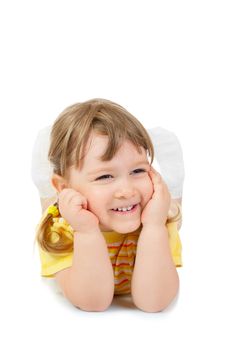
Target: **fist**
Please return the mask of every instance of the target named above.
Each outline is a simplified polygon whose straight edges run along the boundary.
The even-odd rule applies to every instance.
[[[149,174],[149,175],[153,184],[153,194],[151,198],[146,205],[142,213],[141,217],[141,221],[143,225],[164,225],[166,223],[171,202],[171,197],[167,186],[163,180],[160,174],[152,168]]]
[[[85,232],[87,233],[97,229],[99,230],[99,221],[97,217],[91,212],[87,209],[88,205],[86,198],[80,193],[70,188],[64,188],[59,194],[58,198],[59,210],[61,215],[72,227],[74,231]]]

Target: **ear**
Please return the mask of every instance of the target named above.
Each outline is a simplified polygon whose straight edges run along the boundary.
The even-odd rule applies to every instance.
[[[63,189],[69,187],[67,186],[67,182],[62,176],[55,174],[53,174],[51,180],[51,182],[53,186],[57,191],[57,192],[61,192]]]

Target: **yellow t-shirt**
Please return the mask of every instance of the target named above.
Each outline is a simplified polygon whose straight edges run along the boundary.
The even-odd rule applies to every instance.
[[[106,242],[114,273],[115,294],[125,294],[130,293],[130,287],[136,253],[137,243],[140,232],[135,233],[122,234],[115,232],[102,232]],[[69,253],[57,254],[50,253],[43,250],[39,247],[40,258],[41,262],[41,275],[44,277],[54,277],[55,273],[61,270],[72,266],[73,252]],[[182,260],[181,255],[182,247],[177,227],[177,223],[173,222],[166,225],[168,232],[170,249],[175,267],[182,267]],[[59,228],[65,229],[68,234],[72,234],[73,232],[72,227],[62,218],[53,218],[53,224],[50,228],[55,230]]]

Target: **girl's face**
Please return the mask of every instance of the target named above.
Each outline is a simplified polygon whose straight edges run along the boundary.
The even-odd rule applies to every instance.
[[[114,157],[109,161],[101,161],[100,158],[103,155],[108,144],[108,137],[103,135],[93,134],[87,144],[87,153],[85,156],[83,166],[81,170],[70,167],[69,172],[68,186],[83,194],[87,200],[88,204],[88,209],[98,217],[101,231],[115,231],[121,233],[128,233],[137,230],[141,224],[141,213],[153,194],[153,185],[149,175],[150,165],[147,158],[146,151],[141,147],[142,153],[140,154],[132,143],[128,141],[124,142]]]

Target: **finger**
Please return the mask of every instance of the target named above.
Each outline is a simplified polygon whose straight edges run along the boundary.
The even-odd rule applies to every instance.
[[[86,198],[82,195],[78,193],[79,194],[71,198],[73,199],[70,200],[70,204],[74,205],[81,206],[85,209],[87,210],[87,202]]]
[[[149,173],[154,183],[156,183],[156,184],[161,182],[162,179],[161,176],[156,170],[152,169]]]
[[[65,188],[59,193],[59,197],[60,201],[61,201],[66,204],[67,204],[67,203],[69,200],[72,195],[73,197],[73,191],[69,188]]]
[[[87,202],[85,197],[78,192],[74,190],[69,194],[68,200],[67,198],[66,200],[68,201],[66,202],[68,206],[83,206],[85,209],[87,206]]]
[[[75,190],[68,188],[63,189],[60,193],[60,201],[61,201],[66,205],[70,205],[71,200],[77,195],[77,192]]]

